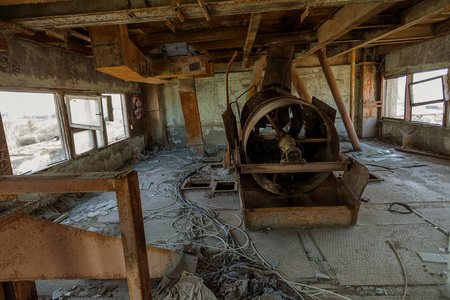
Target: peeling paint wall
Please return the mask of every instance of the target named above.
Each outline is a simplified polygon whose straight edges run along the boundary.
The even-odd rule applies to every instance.
[[[393,51],[386,56],[385,63],[385,76],[386,78],[403,76],[408,74],[446,68],[450,67],[450,34],[442,37],[433,39],[408,47],[403,48],[397,51]]]
[[[402,120],[384,119],[382,125],[382,138],[400,145],[402,144],[403,136],[412,132],[413,144],[413,148],[435,152],[446,155],[450,155],[450,128],[433,126],[432,125],[420,124],[408,122]]]
[[[222,115],[226,108],[225,74],[217,74],[211,78],[203,78],[195,80],[198,104],[204,139],[206,145],[213,145],[226,146],[227,143],[222,119]],[[163,103],[164,117],[168,143],[178,147],[185,147],[187,144],[187,140],[182,109],[180,99],[178,92],[178,82],[174,81],[163,85],[161,96],[161,102]],[[333,107],[336,108],[332,95],[324,75],[320,67],[307,68],[297,69],[310,94],[318,98]],[[247,89],[249,88],[251,80],[251,72],[229,73],[230,101],[233,101]],[[350,97],[350,66],[333,66],[332,68],[345,103],[348,110]],[[336,124],[340,136],[345,137],[346,133],[345,129],[338,113]],[[238,100],[240,109],[244,106],[246,94]],[[236,106],[232,105],[236,115],[237,115]],[[296,91],[292,92],[297,96]]]

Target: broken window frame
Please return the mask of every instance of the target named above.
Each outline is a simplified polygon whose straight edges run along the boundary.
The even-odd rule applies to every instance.
[[[407,90],[405,100],[405,120],[410,122],[429,125],[431,126],[446,127],[450,124],[449,115],[449,106],[448,85],[446,84],[448,81],[448,75],[442,75],[414,82],[412,81],[413,74],[409,74],[407,82]],[[418,107],[423,106],[431,104],[436,104],[438,103],[443,103],[443,117],[442,124],[430,124],[416,121],[412,121],[412,107]],[[426,101],[417,103],[414,103],[413,94],[412,88],[416,85],[435,80],[441,78],[442,94],[442,99]]]
[[[71,145],[73,152],[74,157],[78,157],[83,156],[91,152],[105,147],[108,145],[107,140],[107,135],[105,122],[103,117],[102,98],[101,96],[74,95],[72,94],[68,95],[64,95],[64,96],[67,113],[68,123],[68,128],[70,135],[71,141]],[[75,99],[92,101],[96,101],[99,114],[95,114],[99,116],[99,125],[91,125],[74,123],[72,120],[72,113],[70,105],[70,101],[75,100]],[[93,148],[80,153],[76,153],[74,134],[83,131],[89,131],[92,136],[93,142]],[[101,135],[101,139],[99,142],[96,131],[99,131]]]
[[[127,112],[126,108],[125,95],[121,93],[102,93],[101,97],[102,99],[102,110],[103,108],[103,100],[108,98],[109,97],[114,94],[120,95],[121,109],[121,113],[122,117],[125,136],[122,138],[118,140],[116,140],[111,143],[109,143],[107,133],[106,134],[106,139],[107,145],[111,145],[120,142],[129,138],[130,136],[129,128],[128,123]],[[114,110],[113,108],[112,111],[108,111],[108,117],[110,112],[113,114]],[[108,123],[108,120],[105,120],[105,116],[104,114],[103,120]],[[106,125],[105,123],[105,127],[106,129]],[[104,100],[107,101],[109,100]]]

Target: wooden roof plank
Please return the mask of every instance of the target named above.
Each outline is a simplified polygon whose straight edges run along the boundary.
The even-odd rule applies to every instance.
[[[247,66],[248,62],[248,58],[253,46],[259,26],[260,23],[262,18],[262,14],[260,13],[252,13],[248,30],[246,41],[244,48],[244,52],[242,62],[242,67],[244,70]]]

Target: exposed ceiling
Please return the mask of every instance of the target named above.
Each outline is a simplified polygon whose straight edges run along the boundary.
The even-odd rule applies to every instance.
[[[373,59],[390,51],[445,34],[450,33],[450,5],[448,0],[415,0],[411,1],[385,0],[260,0],[256,1],[246,0],[174,0],[170,1],[156,0],[64,0],[7,0],[0,3],[0,33],[6,35],[13,34],[21,38],[61,48],[88,56],[93,56],[89,28],[96,26],[127,24],[129,38],[143,54],[152,59],[164,57],[202,55],[216,63],[228,62],[236,51],[240,51],[237,57],[243,68],[251,67],[256,57],[265,53],[265,48],[272,45],[293,44],[296,62],[325,46],[329,58],[343,56],[357,49],[366,49],[366,54]]]

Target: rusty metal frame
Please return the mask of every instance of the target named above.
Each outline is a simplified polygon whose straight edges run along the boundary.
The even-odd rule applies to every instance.
[[[346,171],[348,163],[350,162],[345,161],[341,162],[313,162],[301,164],[280,164],[276,163],[258,164],[240,164],[240,174],[254,174],[277,173],[292,173],[315,172],[338,171]]]
[[[31,204],[18,201],[0,202],[0,208],[10,207],[0,215],[0,281],[17,281],[47,279],[127,278],[130,299],[152,299],[150,278],[161,278],[165,271],[181,257],[179,253],[146,245],[137,171],[115,172],[72,174],[43,174],[24,176],[0,175],[0,193],[11,194],[50,193],[116,192],[122,239],[47,221],[28,215],[27,212]]]

